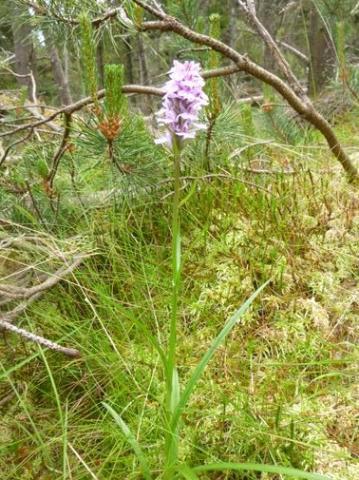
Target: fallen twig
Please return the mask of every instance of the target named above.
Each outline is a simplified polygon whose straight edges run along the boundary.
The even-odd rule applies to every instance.
[[[18,334],[27,340],[37,343],[51,349],[72,357],[76,357],[80,355],[79,351],[75,349],[64,347],[54,342],[43,337],[16,326],[13,323],[32,303],[74,271],[89,254],[78,253],[70,255],[72,258],[70,263],[67,258],[68,254],[60,251],[55,245],[51,245],[46,237],[38,237],[34,234],[25,236],[17,236],[13,237],[6,235],[0,240],[0,250],[13,252],[15,248],[24,253],[34,255],[38,258],[39,254],[46,254],[48,261],[54,259],[61,260],[64,264],[58,268],[55,272],[42,272],[34,277],[34,271],[37,270],[36,265],[29,265],[23,264],[24,268],[14,271],[7,275],[3,276],[2,283],[0,283],[0,305],[3,309],[0,313],[0,329],[6,330]],[[6,310],[3,307],[14,302],[20,302],[11,308]],[[34,285],[26,285],[35,281],[38,282]]]
[[[29,341],[31,341],[41,345],[47,348],[64,354],[71,357],[80,357],[80,352],[76,349],[64,347],[56,343],[38,335],[32,333],[22,328],[20,328],[5,320],[0,319],[0,328],[17,334]]]
[[[72,118],[70,113],[64,113],[64,130],[62,140],[53,158],[52,165],[51,169],[47,178],[47,180],[50,191],[53,189],[53,184],[55,176],[56,175],[61,158],[65,152],[68,147],[68,140],[70,135],[71,123],[71,118]]]

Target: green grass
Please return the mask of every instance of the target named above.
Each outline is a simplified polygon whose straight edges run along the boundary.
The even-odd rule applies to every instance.
[[[302,478],[293,469],[321,474],[340,480],[355,480],[358,470],[356,407],[358,291],[358,204],[356,187],[348,185],[323,145],[310,143],[282,145],[278,137],[271,145],[257,147],[240,162],[242,182],[222,179],[188,182],[181,196],[187,200],[181,208],[183,272],[179,302],[177,368],[183,389],[227,320],[262,283],[272,280],[215,352],[183,409],[178,457],[184,466],[176,478],[227,479],[267,479]],[[115,203],[95,209],[66,204],[57,211],[57,223],[39,192],[38,200],[53,234],[64,239],[78,233],[97,252],[74,274],[32,306],[20,324],[82,351],[81,359],[71,360],[6,335],[7,343],[1,343],[0,399],[13,394],[2,407],[0,462],[2,480],[30,480],[141,479],[141,454],[153,478],[161,478],[167,431],[165,403],[166,381],[157,346],[166,349],[171,309],[171,221],[172,198],[170,184],[162,191],[125,202],[118,198]],[[84,141],[77,145],[79,188],[87,193],[113,182],[108,165],[95,165],[96,175],[87,170],[82,154],[89,147]],[[234,144],[225,145],[214,135],[211,160],[234,173],[238,166],[225,163],[228,153],[241,146],[244,138],[231,137]],[[257,168],[258,157],[274,170],[293,165],[299,174],[257,175],[242,168]],[[200,139],[187,152],[194,165],[186,164],[186,170],[200,171],[204,139]],[[358,130],[348,118],[338,133],[346,144],[358,144]],[[57,183],[71,188],[66,161]],[[146,156],[150,166],[156,152],[147,151]],[[37,218],[31,228],[41,229]],[[138,154],[144,155],[146,138]],[[91,162],[99,155],[95,148]]]

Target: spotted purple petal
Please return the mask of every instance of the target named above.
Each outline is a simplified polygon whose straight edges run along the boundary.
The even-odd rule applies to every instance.
[[[208,98],[203,89],[205,83],[201,75],[201,68],[199,63],[192,61],[186,61],[182,63],[175,60],[173,66],[169,72],[170,80],[166,82],[164,88],[165,92],[161,110],[157,113],[159,125],[167,126],[168,132],[155,143],[165,143],[171,147],[172,145],[174,136],[181,139],[195,138],[196,132],[206,126],[197,122],[202,107],[208,104]]]

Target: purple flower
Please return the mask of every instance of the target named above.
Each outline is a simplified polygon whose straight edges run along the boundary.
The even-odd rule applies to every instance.
[[[158,143],[166,143],[171,147],[175,136],[181,142],[185,139],[194,138],[198,130],[205,128],[204,124],[198,123],[199,114],[203,106],[208,104],[208,98],[202,89],[205,83],[200,73],[201,69],[199,63],[192,61],[186,61],[182,63],[175,60],[172,68],[170,71],[170,80],[164,85],[165,93],[162,107],[158,114],[159,125],[163,125],[167,127],[167,133],[155,142]]]

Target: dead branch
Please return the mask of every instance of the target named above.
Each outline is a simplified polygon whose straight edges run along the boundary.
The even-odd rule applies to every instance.
[[[16,333],[24,338],[69,356],[76,357],[80,355],[79,351],[71,348],[64,347],[43,337],[16,326],[13,323],[32,303],[74,271],[89,255],[81,253],[71,254],[71,260],[66,257],[70,255],[62,252],[45,237],[33,235],[22,235],[12,236],[6,235],[1,238],[0,247],[4,253],[2,257],[4,266],[10,264],[12,271],[15,265],[21,266],[7,275],[3,275],[0,285],[0,305],[2,309],[0,313],[0,329]],[[53,272],[47,272],[39,269],[39,265],[43,263],[38,257],[45,254],[48,261],[61,261],[62,265]],[[19,260],[13,260],[12,252],[16,249],[23,254],[35,256],[37,263],[29,265]],[[4,254],[9,251],[9,255]]]
[[[80,352],[76,349],[64,347],[56,343],[38,335],[32,333],[22,328],[20,328],[10,323],[5,320],[0,318],[0,328],[17,334],[26,340],[34,342],[43,346],[47,348],[66,355],[67,356],[76,358],[80,356]]]
[[[197,33],[184,25],[175,18],[168,15],[140,0],[131,0],[159,19],[168,26],[169,30],[195,43],[208,46],[231,60],[236,64],[240,71],[244,71],[274,88],[289,104],[298,114],[320,131],[325,138],[331,151],[343,167],[351,181],[358,179],[358,171],[343,148],[327,120],[315,109],[311,103],[303,100],[296,91],[302,92],[302,87],[299,85],[295,90],[276,75],[268,71],[251,60],[246,55],[242,55],[232,48],[220,41],[206,35]],[[141,31],[146,31],[146,26],[147,22],[143,22],[140,27]],[[284,58],[285,63],[281,63],[283,68],[285,68],[286,62]],[[290,79],[290,72],[287,73]],[[294,78],[293,82],[298,82]]]
[[[37,87],[36,83],[35,78],[32,71],[27,74],[19,74],[14,71],[8,67],[1,67],[6,71],[7,71],[16,77],[25,78],[29,77],[31,81],[32,89],[32,93],[31,97],[34,99],[33,103],[21,106],[22,107],[14,107],[15,109],[22,108],[30,112],[32,116],[39,120],[43,120],[44,118],[38,111],[39,107],[39,103],[37,97]],[[57,125],[51,122],[46,122],[50,129],[56,132],[60,132],[62,130]],[[22,120],[24,119],[19,119]]]
[[[58,168],[61,158],[67,149],[68,147],[68,140],[70,135],[71,123],[71,118],[72,120],[71,114],[65,112],[64,117],[64,130],[62,140],[53,158],[52,165],[51,169],[47,178],[48,185],[50,190],[54,189],[53,188],[53,184]]]
[[[307,100],[305,93],[300,83],[294,74],[289,64],[283,55],[278,46],[268,31],[260,21],[256,14],[254,3],[248,0],[237,0],[238,6],[245,15],[248,21],[255,29],[258,34],[263,40],[269,48],[271,53],[275,59],[280,69],[296,94],[300,95]]]
[[[0,296],[4,297],[8,300],[11,301],[15,299],[28,300],[33,301],[33,297],[37,298],[47,290],[51,288],[61,281],[64,277],[73,272],[75,268],[77,268],[86,256],[84,255],[79,255],[74,258],[72,263],[67,266],[63,266],[53,273],[48,275],[46,274],[41,277],[46,279],[39,284],[31,287],[26,287],[4,284],[0,284]],[[6,316],[14,321],[15,316],[12,312],[16,312],[16,316],[24,309],[21,305],[21,310],[15,308],[15,309],[11,312],[6,312]]]
[[[284,48],[290,52],[294,55],[306,65],[309,65],[310,61],[307,55],[306,55],[295,47],[287,43],[288,42],[278,40],[278,43]]]
[[[354,7],[351,12],[351,15],[356,15],[359,11],[359,1]]]

